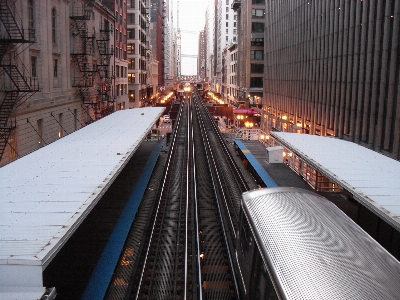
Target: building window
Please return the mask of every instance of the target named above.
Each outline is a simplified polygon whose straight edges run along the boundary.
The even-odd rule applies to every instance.
[[[263,78],[261,77],[252,77],[250,81],[250,87],[257,87],[262,88],[263,86]]]
[[[29,37],[31,40],[35,40],[35,29],[34,12],[34,7],[33,2],[34,1],[30,0],[28,2],[28,25]]]
[[[37,77],[37,57],[35,56],[31,56],[31,76],[33,77]]]
[[[258,60],[262,60],[264,58],[263,55],[263,50],[251,50],[251,59]]]
[[[133,58],[134,59],[129,59],[128,62],[128,68],[131,69],[135,69],[135,59]]]
[[[229,14],[226,14],[226,20],[229,20]]]
[[[135,14],[133,13],[129,13],[127,14],[128,20],[128,24],[135,24]]]
[[[60,139],[63,135],[63,126],[62,128],[63,120],[63,113],[61,113],[60,112],[59,117],[58,124],[59,122],[58,132],[58,136]]]
[[[128,76],[128,83],[135,83],[135,74],[133,73],[129,73]]]
[[[129,90],[129,102],[135,102],[135,91],[133,90]]]
[[[226,5],[229,5],[229,0],[226,0]]]
[[[56,43],[56,10],[54,7],[52,10],[52,42],[55,43]]]
[[[43,147],[44,146],[43,137],[43,119],[38,119],[37,122],[37,137],[38,145],[39,147]]]
[[[264,9],[252,9],[252,16],[257,18],[261,18],[264,17]]]
[[[251,73],[263,73],[264,69],[264,65],[262,64],[251,64]]]
[[[118,41],[119,35],[119,30],[117,29],[115,29],[115,37],[116,41]]]
[[[54,59],[53,64],[53,71],[54,77],[58,77],[58,59]]]
[[[135,54],[135,44],[133,43],[131,43],[127,45],[127,48],[128,54]]]
[[[116,77],[119,78],[120,76],[120,71],[119,73],[120,67],[118,65],[114,68],[116,68]]]
[[[76,109],[75,108],[73,113],[74,117],[74,131],[78,130],[78,110]]]
[[[265,4],[265,0],[252,0],[252,4]]]
[[[127,6],[128,4],[128,8],[135,8],[135,1],[137,0],[130,0],[126,3],[128,3]]]
[[[256,22],[252,22],[252,32],[257,33],[263,33],[264,31],[264,23]]]
[[[251,46],[264,46],[264,38],[253,38],[251,41]]]

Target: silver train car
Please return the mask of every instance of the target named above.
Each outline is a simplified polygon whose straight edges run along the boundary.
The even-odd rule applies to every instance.
[[[237,236],[236,255],[239,286],[241,299],[376,299],[400,299],[400,263],[389,253],[338,208],[322,196],[302,189],[282,187],[255,190],[243,193],[240,220],[240,228]]]

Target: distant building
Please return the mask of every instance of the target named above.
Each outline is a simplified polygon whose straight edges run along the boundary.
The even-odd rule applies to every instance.
[[[263,122],[262,126],[265,131],[274,130],[309,133],[324,136],[333,136],[360,144],[398,160],[400,159],[400,87],[399,83],[400,65],[399,61],[400,53],[399,45],[400,29],[400,1],[320,1],[293,0],[289,1],[267,1],[265,13],[265,60],[263,111]]]
[[[198,75],[197,73],[198,80],[204,81],[206,78],[206,58],[207,52],[206,45],[206,36],[204,31],[201,31],[199,35],[198,48],[198,58],[197,67]]]
[[[238,48],[236,43],[231,45],[227,48],[227,81],[224,90],[226,90],[225,97],[225,98],[229,104],[230,103],[233,105],[237,106],[238,105],[237,86],[237,70],[238,52]]]

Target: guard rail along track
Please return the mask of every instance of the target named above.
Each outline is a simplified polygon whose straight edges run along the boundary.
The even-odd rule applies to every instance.
[[[237,279],[234,273],[233,258],[239,215],[241,194],[249,189],[249,184],[244,178],[207,108],[195,92],[190,101],[181,103],[172,134],[167,157],[159,159],[164,165],[163,176],[155,176],[155,182],[149,186],[149,197],[145,195],[119,263],[105,299],[238,299]],[[157,191],[150,187],[159,186]]]

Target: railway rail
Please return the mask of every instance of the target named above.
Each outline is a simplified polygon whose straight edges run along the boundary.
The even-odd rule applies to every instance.
[[[238,287],[231,255],[234,249],[239,216],[241,194],[253,187],[248,179],[244,178],[206,106],[202,102],[195,91],[189,101],[181,103],[174,127],[167,155],[160,160],[164,168],[161,176],[156,176],[151,189],[145,197],[133,226],[120,262],[108,291],[106,299],[238,299]]]

